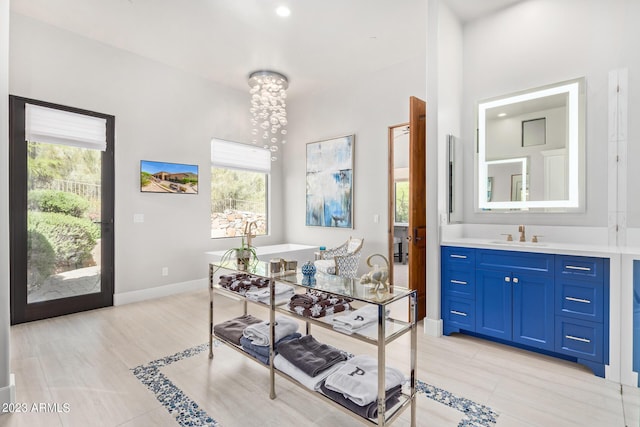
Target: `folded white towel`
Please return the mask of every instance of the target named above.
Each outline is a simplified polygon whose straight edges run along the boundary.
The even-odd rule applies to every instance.
[[[367,405],[374,401],[378,398],[378,365],[377,360],[372,357],[365,355],[358,355],[346,361],[344,365],[328,376],[325,382],[326,388],[340,393],[358,405],[362,406]],[[385,391],[402,384],[406,380],[402,372],[394,368],[385,367]]]
[[[289,361],[282,355],[279,354],[274,357],[274,367],[296,380],[309,389],[314,391],[318,391],[322,382],[332,373],[338,370],[346,362],[339,362],[332,366],[320,372],[315,376],[310,376]]]
[[[270,329],[268,320],[255,324],[249,325],[243,332],[243,336],[251,340],[254,345],[259,345],[263,346],[270,345]],[[298,324],[291,318],[284,316],[276,316],[275,319],[276,322],[275,327],[275,342],[277,342],[284,337],[297,332]]]
[[[263,288],[258,288],[254,290],[247,291],[245,295],[247,298],[256,301],[261,300],[266,298],[268,300],[270,296],[270,287]],[[274,285],[274,294],[276,297],[283,294],[295,292],[293,286],[280,282],[276,282]]]
[[[378,306],[374,305],[368,305],[354,311],[346,312],[344,315],[333,317],[333,325],[334,329],[347,334],[352,334],[378,321]],[[389,314],[387,309],[385,316]]]
[[[279,305],[290,302],[291,297],[295,296],[295,291],[293,289],[289,292],[275,295],[274,299],[274,303],[275,305]],[[270,304],[270,299],[271,298],[267,297],[266,298],[262,298],[258,300],[257,301],[264,304]]]

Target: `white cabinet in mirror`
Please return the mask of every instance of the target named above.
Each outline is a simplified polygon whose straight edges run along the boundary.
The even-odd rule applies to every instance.
[[[478,143],[476,185],[476,206],[480,211],[513,210],[567,212],[584,210],[584,180],[585,84],[584,77],[555,84],[490,99],[478,102],[477,115]]]

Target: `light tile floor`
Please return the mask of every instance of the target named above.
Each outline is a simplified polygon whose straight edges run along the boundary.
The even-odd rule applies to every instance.
[[[17,400],[28,412],[0,415],[0,426],[177,426],[178,422],[134,374],[133,368],[206,342],[208,327],[208,292],[204,290],[155,300],[104,309],[11,327],[12,371],[16,374]],[[496,427],[525,426],[640,426],[640,391],[596,377],[585,368],[572,363],[461,335],[437,338],[418,333],[418,379],[488,407],[498,414]],[[161,373],[223,427],[270,426],[354,426],[362,424],[282,379],[277,379],[277,399],[268,398],[268,370],[222,345],[215,348],[215,357],[211,362],[205,351],[161,368]],[[463,420],[461,412],[420,395],[417,402],[418,426],[459,426]],[[317,328],[311,332],[320,340],[355,353],[376,351],[372,346]],[[240,314],[240,303],[218,297],[215,306],[215,322]],[[408,340],[400,339],[389,347],[388,364],[395,366],[406,366]],[[395,425],[408,426],[408,416],[406,411]],[[34,403],[49,404],[41,412]],[[255,315],[265,315],[257,308]]]

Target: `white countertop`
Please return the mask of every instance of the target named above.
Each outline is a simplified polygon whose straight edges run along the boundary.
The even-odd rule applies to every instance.
[[[640,254],[640,248],[622,248],[614,246],[577,244],[542,241],[537,243],[512,241],[513,242],[503,241],[496,239],[487,239],[459,237],[444,239],[441,243],[442,246],[453,246],[516,251],[540,253],[547,253],[583,256],[594,256],[610,258],[611,256],[621,254]]]

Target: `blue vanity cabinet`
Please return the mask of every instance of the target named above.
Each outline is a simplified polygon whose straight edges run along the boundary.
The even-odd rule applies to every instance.
[[[475,274],[475,248],[443,247],[441,253],[442,291],[442,314],[444,321],[444,333],[448,335],[453,332],[458,332],[462,329],[471,332],[475,331],[475,299],[476,295]]]
[[[579,363],[590,366],[596,375],[604,376],[604,365],[608,363],[609,295],[609,259],[558,255],[555,277],[556,308],[555,313],[555,352],[575,357]]]
[[[476,253],[476,332],[485,335],[545,350],[554,350],[554,255],[544,254],[478,249]]]
[[[454,332],[463,332],[574,361],[590,367],[596,375],[603,377],[605,365],[609,363],[609,259],[602,258],[488,249],[451,247],[443,246],[441,254],[443,331],[446,336]]]

